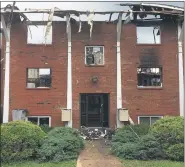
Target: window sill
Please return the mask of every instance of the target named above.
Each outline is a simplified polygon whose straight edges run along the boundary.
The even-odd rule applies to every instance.
[[[136,43],[136,46],[161,46],[163,44],[159,43],[161,44],[142,44]]]
[[[45,47],[50,46],[54,45],[52,44],[45,44],[47,45],[43,44],[37,44],[27,43],[28,46],[47,46]]]
[[[48,87],[40,87],[36,88],[25,88],[28,90],[50,90],[52,88]]]
[[[85,64],[86,67],[104,67],[104,65],[89,65]]]
[[[141,90],[145,89],[149,90],[147,89],[153,89],[156,90],[154,89],[158,90],[162,90],[164,88],[162,87],[147,86],[142,86],[144,87],[140,86],[137,86],[137,89],[141,89]]]

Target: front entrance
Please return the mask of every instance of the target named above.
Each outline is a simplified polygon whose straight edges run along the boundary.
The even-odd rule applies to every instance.
[[[109,94],[101,93],[103,94],[97,94],[91,93],[89,94],[80,94],[80,99],[81,121],[81,126],[92,127],[109,127]]]

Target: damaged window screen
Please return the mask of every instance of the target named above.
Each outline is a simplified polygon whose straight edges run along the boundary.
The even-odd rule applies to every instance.
[[[51,87],[51,69],[49,68],[28,68],[27,71],[27,88],[46,88]]]
[[[84,62],[88,65],[103,65],[104,61],[103,58],[104,60],[104,47],[102,46],[86,46],[85,49],[85,61],[87,62]]]
[[[140,44],[160,44],[161,42],[160,31],[160,27],[158,26],[153,26],[147,27],[141,26],[137,26],[137,43]]]
[[[46,39],[46,42],[45,40],[45,36],[46,26],[44,25],[37,25],[37,27],[34,25],[28,25],[27,30],[27,43],[30,44],[52,44],[52,25]]]
[[[140,87],[148,87],[146,86],[161,87],[162,85],[162,68],[150,68],[140,67],[142,68],[137,68],[138,85]]]

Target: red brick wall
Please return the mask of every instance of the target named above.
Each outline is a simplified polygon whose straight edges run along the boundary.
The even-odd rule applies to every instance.
[[[59,104],[63,106],[62,107],[66,108],[66,96],[67,82],[66,84],[67,76],[67,41],[65,31],[65,24],[56,23],[53,27],[53,44],[49,46],[41,45],[27,45],[27,31],[25,26],[13,25],[11,33],[11,64],[10,87],[10,112],[14,109],[28,109],[30,116],[41,115],[45,116],[47,115],[52,116],[51,122],[52,126],[62,125],[61,119],[61,115],[60,111],[53,108]],[[52,88],[47,90],[39,89],[26,89],[26,70],[28,67],[35,68],[49,67],[52,71]],[[48,101],[51,104],[38,104],[36,103]],[[11,112],[10,114],[10,120],[11,118]]]
[[[177,31],[175,26],[167,24],[162,26],[162,41],[161,45],[136,45],[136,28],[134,24],[127,24],[122,29],[121,45],[122,75],[122,84],[123,106],[128,108],[132,119],[137,122],[137,115],[179,115],[178,75],[177,42]],[[10,111],[17,108],[23,108],[28,109],[30,115],[48,115],[52,116],[52,126],[58,126],[63,125],[61,121],[61,115],[59,110],[54,110],[53,107],[59,103],[66,108],[67,88],[67,40],[65,23],[54,23],[53,28],[53,44],[49,46],[39,45],[27,45],[26,26],[13,25],[11,33],[11,57],[10,102]],[[73,127],[80,127],[79,93],[110,93],[110,126],[114,127],[116,123],[116,24],[109,23],[95,22],[91,40],[89,37],[89,26],[83,22],[81,33],[77,33],[78,28],[74,23],[72,26],[72,70],[73,118]],[[163,67],[163,89],[137,89],[137,67],[139,64],[139,56],[141,51],[147,48],[155,48],[160,58],[160,62]],[[26,67],[51,67],[52,71],[52,88],[47,90],[29,89],[26,88]],[[84,54],[86,45],[104,45],[105,65],[97,67],[89,67],[85,66],[85,58]],[[93,84],[90,79],[94,75],[98,76],[99,80],[97,84]],[[52,103],[50,104],[36,104],[45,101]],[[11,120],[11,112],[10,117]]]
[[[177,39],[177,26],[171,23],[166,23],[161,25],[161,45],[142,45],[136,44],[136,29],[135,25],[128,25],[121,29],[123,34],[124,34],[121,39],[121,46],[122,68],[122,83],[123,107],[128,108],[132,119],[137,123],[137,116],[148,115],[179,115],[179,95],[178,74]],[[140,64],[139,57],[142,51],[147,49],[152,48],[156,50],[160,60],[160,65],[162,65],[163,79],[163,85],[162,89],[137,89],[137,68]]]

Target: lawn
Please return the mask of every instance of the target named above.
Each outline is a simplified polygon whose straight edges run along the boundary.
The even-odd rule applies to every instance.
[[[19,163],[5,164],[1,166],[4,167],[76,167],[76,160],[71,160],[73,161],[66,161],[58,163],[40,163],[29,161],[30,162]]]
[[[176,162],[163,160],[159,161],[146,161],[130,160],[122,160],[124,165],[124,167],[184,167],[184,163],[182,162]]]

